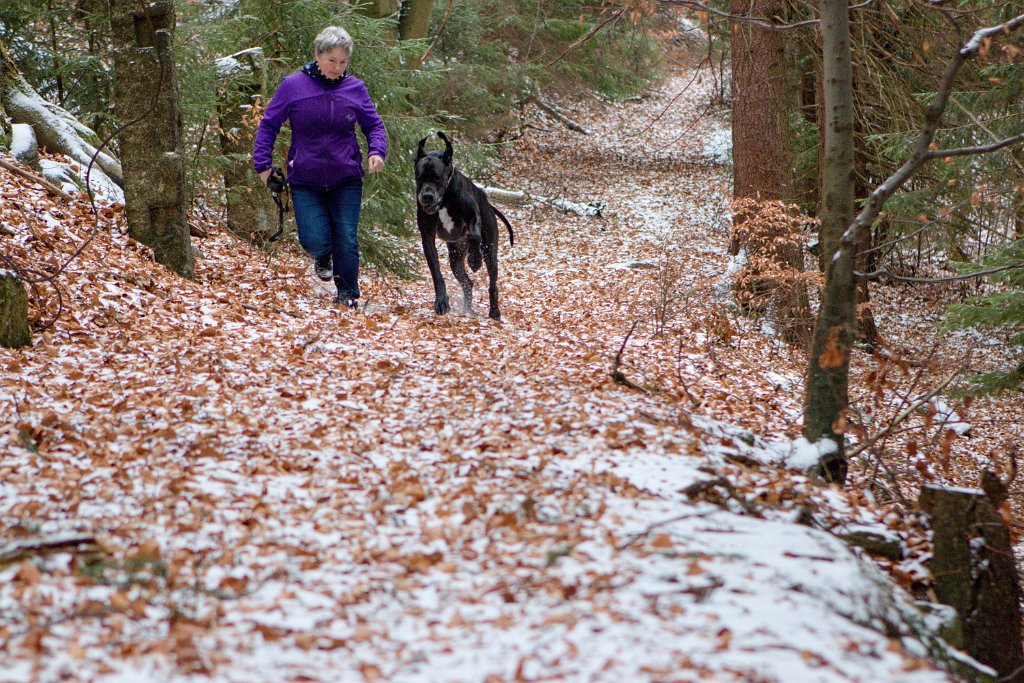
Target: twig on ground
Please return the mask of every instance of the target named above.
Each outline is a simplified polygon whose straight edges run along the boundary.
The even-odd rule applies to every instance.
[[[273,306],[267,306],[266,308],[280,314],[287,315],[297,319],[303,318],[300,314]],[[247,304],[242,304],[242,307],[246,310],[254,312],[261,312],[263,308]]]
[[[647,393],[646,390],[630,381],[620,370],[621,361],[624,350],[630,338],[640,321],[636,319],[625,337],[621,346],[613,361],[611,373],[611,377],[616,383],[641,392]]]
[[[64,199],[73,202],[75,198],[44,178],[31,173],[20,168],[0,158],[0,168],[3,168],[28,180],[40,184],[48,191],[59,196]]]
[[[0,566],[14,562],[28,555],[33,555],[50,551],[72,549],[82,546],[96,547],[96,541],[94,536],[89,534],[73,534],[71,535],[54,535],[16,540],[0,546]]]
[[[623,550],[639,540],[647,536],[658,528],[679,521],[687,519],[706,517],[719,511],[718,509],[706,510],[706,511],[687,513],[656,522],[651,524],[643,531],[633,535],[630,539],[617,546],[617,550]]]

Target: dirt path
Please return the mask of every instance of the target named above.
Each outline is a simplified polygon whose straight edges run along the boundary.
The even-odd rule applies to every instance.
[[[0,463],[0,509],[10,538],[75,531],[93,533],[100,544],[89,553],[27,556],[0,570],[0,680],[118,680],[361,681],[947,680],[914,658],[923,652],[870,629],[912,619],[883,577],[830,536],[790,522],[810,498],[806,481],[734,465],[765,457],[769,450],[740,427],[783,435],[797,419],[798,364],[778,342],[755,333],[735,336],[716,296],[726,270],[725,169],[712,160],[723,132],[713,118],[700,119],[707,84],[682,92],[692,75],[683,73],[639,103],[585,105],[574,113],[593,133],[580,137],[539,119],[496,179],[506,186],[609,203],[605,218],[585,220],[540,207],[507,210],[518,232],[516,251],[502,253],[503,323],[457,315],[433,316],[429,281],[403,283],[367,276],[365,312],[332,309],[329,293],[310,283],[307,260],[284,254],[268,266],[220,231],[204,243],[197,283],[182,283],[155,268],[119,235],[104,235],[68,278],[72,297],[63,324],[26,352],[5,355],[0,409],[10,453]],[[641,391],[613,383],[609,366],[634,320],[642,320],[627,348],[622,371]],[[681,490],[702,482],[705,502],[693,502]]]

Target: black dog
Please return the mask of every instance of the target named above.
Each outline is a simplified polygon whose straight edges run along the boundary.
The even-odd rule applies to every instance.
[[[414,162],[417,206],[417,222],[424,252],[433,282],[435,293],[434,311],[438,314],[446,314],[450,309],[445,283],[439,267],[435,238],[439,237],[447,243],[451,270],[463,289],[465,309],[471,313],[473,284],[465,268],[465,259],[475,273],[485,261],[489,279],[489,318],[500,320],[497,285],[498,269],[498,229],[496,217],[500,217],[508,228],[511,244],[515,245],[513,229],[507,218],[490,204],[484,191],[475,185],[452,165],[453,148],[445,133],[437,132],[446,145],[444,152],[424,152],[426,138],[420,139]]]

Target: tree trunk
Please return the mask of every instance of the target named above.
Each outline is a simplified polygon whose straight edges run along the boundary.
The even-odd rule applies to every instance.
[[[785,40],[782,32],[767,30],[734,20],[731,25],[732,93],[732,122],[734,197],[789,202],[792,198],[792,163],[788,120],[789,104],[786,87],[785,54]],[[764,17],[781,16],[785,11],[784,0],[730,0],[730,11],[736,14]]]
[[[27,309],[27,295],[21,279],[9,271],[0,270],[0,346],[8,348],[17,348],[29,345],[31,342]]]
[[[256,125],[252,118],[252,106],[255,99],[262,97],[266,84],[266,65],[261,48],[252,48],[217,60],[217,70],[222,79],[218,112],[220,127],[220,148],[225,158],[231,160],[230,165],[224,170],[223,177],[227,206],[227,226],[231,232],[255,245],[263,245],[276,228],[277,212],[263,183],[257,179],[252,169],[251,158]]]
[[[400,0],[368,0],[360,5],[360,9],[368,16],[379,18],[387,17],[398,12]]]
[[[399,12],[399,4],[400,0],[368,0],[359,5],[359,11],[368,16],[378,19],[390,17]],[[395,25],[382,31],[382,36],[393,41],[398,38],[398,27]]]
[[[121,166],[117,159],[106,153],[96,154],[100,140],[95,133],[62,108],[45,100],[25,80],[0,39],[0,130],[0,142],[7,146],[10,141],[10,130],[4,120],[6,115],[13,124],[23,123],[31,126],[40,145],[52,153],[61,154],[86,168],[95,155],[96,160],[90,174],[91,188],[117,201],[121,201],[123,180]],[[81,180],[84,187],[84,171]]]
[[[434,0],[402,0],[399,18],[399,40],[422,39],[427,38],[434,4]],[[419,58],[408,60],[407,67],[417,69],[421,66]]]
[[[866,139],[869,134],[876,131],[865,130],[867,118],[864,113],[864,108],[872,105],[854,98],[854,170],[856,181],[854,188],[854,197],[869,196],[874,181],[871,177]],[[870,296],[870,286],[868,280],[860,280],[857,284],[857,335],[859,340],[873,350],[879,348],[883,342],[871,309]],[[874,234],[872,230],[860,231],[857,252],[864,252],[872,247]],[[864,92],[858,86],[858,81],[865,76],[870,77],[862,65],[854,64],[852,76],[854,92]],[[860,272],[870,272],[869,264],[877,260],[866,255],[857,257],[854,268]],[[863,35],[867,28],[858,26],[859,35]],[[862,23],[867,20],[858,15],[858,20]]]
[[[788,203],[792,197],[792,169],[790,132],[788,118],[790,105],[786,84],[785,39],[782,32],[767,30],[734,20],[731,26],[732,69],[732,119],[734,199]],[[751,212],[734,207],[734,229],[729,251],[736,253],[743,248],[749,263],[735,282],[737,300],[757,303],[752,312],[770,307],[776,314],[785,339],[791,343],[806,344],[809,337],[812,320],[806,289],[799,275],[803,270],[803,252],[800,240],[793,240],[786,221],[758,220],[759,211],[750,204]],[[783,0],[730,0],[730,10],[735,14],[769,17],[782,16],[786,10]],[[760,282],[757,271],[793,273],[786,281]]]
[[[175,19],[173,4],[167,0],[161,0],[142,8],[133,0],[109,0],[114,56],[114,101],[121,125],[131,122],[120,134],[126,184],[125,188],[126,214],[130,236],[152,248],[157,262],[189,279],[194,278],[194,259],[187,221],[183,161],[179,152],[182,122],[172,44]]]
[[[848,10],[846,0],[819,0],[823,57],[823,82],[825,119],[824,164],[822,184],[821,240],[826,266],[826,276],[819,316],[815,328],[806,379],[804,410],[804,436],[813,443],[824,437],[836,442],[837,450],[823,457],[818,470],[827,481],[843,483],[847,474],[843,430],[839,424],[848,404],[849,355],[856,331],[856,290],[853,276],[855,255],[851,249],[841,249],[841,237],[852,221],[854,209],[853,122],[852,70]]]
[[[996,670],[1001,680],[1010,683],[1024,683],[1024,648],[1021,625],[1021,592],[1009,530],[998,510],[1001,501],[979,491],[948,489],[926,485],[921,490],[919,502],[921,509],[929,515],[934,537],[934,547],[931,567],[936,595],[939,601],[955,608],[962,621],[965,648],[971,656]]]

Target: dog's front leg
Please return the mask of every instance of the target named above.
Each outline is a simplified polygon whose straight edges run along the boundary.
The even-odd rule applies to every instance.
[[[421,238],[423,250],[433,282],[435,297],[434,309],[436,314],[445,314],[449,312],[450,306],[445,284],[440,268],[435,239],[435,231],[431,229],[421,229]]]

